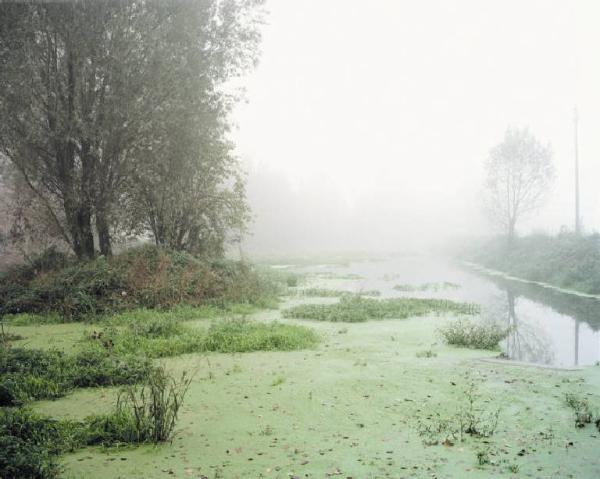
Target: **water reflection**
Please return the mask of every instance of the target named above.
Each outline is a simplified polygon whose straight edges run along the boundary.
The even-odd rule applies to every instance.
[[[560,367],[569,367],[596,364],[600,359],[600,301],[566,294],[531,284],[518,282],[484,274],[438,258],[415,256],[411,257],[391,257],[384,261],[362,261],[341,265],[323,265],[298,268],[303,272],[314,274],[321,286],[354,291],[377,289],[386,297],[410,296],[427,297],[437,297],[477,303],[481,305],[485,314],[504,322],[512,329],[502,347],[508,357],[515,360]],[[394,289],[394,285],[403,283],[410,284],[438,283],[449,282],[460,284],[461,288],[434,291],[400,292]],[[321,274],[328,271],[334,273],[333,277]],[[357,275],[352,279],[345,273]]]
[[[542,364],[553,364],[555,361],[555,356],[553,348],[551,348],[551,340],[545,330],[526,321],[521,322],[517,314],[516,304],[519,300],[510,289],[506,291],[507,326],[509,331],[509,335],[503,345],[505,354],[511,359]]]
[[[569,367],[595,364],[600,358],[600,301],[589,298],[583,298],[551,290],[534,285],[486,276],[487,280],[492,281],[504,294],[504,314],[510,333],[502,345],[504,352],[510,359],[560,367]]]

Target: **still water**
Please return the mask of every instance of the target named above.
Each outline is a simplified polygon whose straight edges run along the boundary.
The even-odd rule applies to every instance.
[[[395,257],[382,260],[353,262],[342,265],[323,265],[301,268],[299,270],[315,274],[325,287],[331,280],[349,290],[355,291],[376,289],[381,291],[383,297],[415,296],[444,298],[477,303],[482,306],[482,314],[510,327],[511,332],[501,346],[506,356],[513,360],[558,367],[570,367],[592,365],[600,360],[600,300],[577,297],[538,286],[486,275],[454,262],[418,256],[414,257]],[[395,290],[393,285],[404,284],[444,283],[456,283],[459,288],[407,293]],[[349,274],[359,275],[361,279],[342,279]]]

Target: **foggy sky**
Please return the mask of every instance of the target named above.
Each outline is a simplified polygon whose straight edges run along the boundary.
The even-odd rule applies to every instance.
[[[552,144],[557,177],[550,199],[537,216],[519,225],[521,234],[535,229],[555,233],[562,224],[571,227],[574,221],[573,176],[573,107],[578,104],[580,119],[581,206],[584,226],[588,231],[600,228],[600,198],[596,185],[600,180],[600,19],[600,2],[561,0],[430,0],[424,1],[372,0],[271,0],[267,2],[268,24],[264,27],[263,56],[255,73],[243,79],[247,101],[233,113],[237,128],[233,136],[249,174],[249,198],[255,216],[254,235],[247,243],[253,247],[302,244],[297,235],[310,232],[304,243],[308,249],[400,249],[404,240],[417,244],[426,238],[491,231],[480,210],[484,160],[509,126],[528,126],[538,139]]]

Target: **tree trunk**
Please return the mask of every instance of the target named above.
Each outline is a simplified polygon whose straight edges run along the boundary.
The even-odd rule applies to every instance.
[[[91,219],[92,221],[91,209],[86,206],[80,206],[77,216],[78,220],[78,225],[80,232],[82,251],[82,255],[80,259],[93,259],[95,256],[94,240]]]
[[[83,205],[75,205],[72,201],[67,201],[63,204],[71,238],[71,245],[74,252],[78,259],[84,260],[91,259],[95,256],[94,240],[91,222],[92,217],[90,208]]]
[[[104,211],[97,212],[96,213],[96,227],[98,235],[100,253],[105,256],[112,256],[112,246],[110,233],[109,224],[107,217]]]

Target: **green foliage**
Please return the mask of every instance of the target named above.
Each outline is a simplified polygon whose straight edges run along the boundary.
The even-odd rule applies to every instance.
[[[135,354],[151,358],[167,357],[196,352],[244,352],[264,350],[294,350],[310,347],[318,342],[318,336],[307,327],[282,324],[277,322],[265,323],[250,321],[243,318],[224,318],[213,321],[207,330],[190,326],[179,321],[175,318],[161,315],[154,317],[145,314],[143,319],[134,319],[126,323],[120,317],[119,326],[112,325],[102,330],[87,334],[85,339],[93,344],[94,348],[100,351],[107,350],[118,356],[129,354]]]
[[[508,335],[509,330],[492,321],[482,320],[475,320],[463,318],[459,318],[449,322],[438,328],[438,332],[448,344],[466,348],[494,350],[498,348],[498,343]]]
[[[86,262],[72,262],[63,267],[40,273],[23,275],[20,268],[10,270],[0,278],[0,314],[12,314],[25,313],[35,316],[19,316],[13,319],[17,324],[38,319],[36,315],[42,313],[51,315],[40,319],[51,322],[61,318],[65,321],[92,318],[103,315],[139,308],[166,309],[188,305],[196,306],[210,304],[223,307],[232,303],[244,303],[261,305],[272,303],[277,293],[276,286],[246,263],[222,260],[215,262],[200,259],[185,253],[165,250],[152,246],[144,246],[130,250],[109,259],[102,257]]]
[[[120,327],[110,325],[101,331],[94,331],[86,336],[87,340],[92,343],[96,350],[107,350],[118,356],[133,354],[150,358],[168,357],[183,354],[203,351],[203,335],[201,330],[192,328],[173,318],[160,316],[156,318],[152,317],[141,320],[133,320]]]
[[[284,324],[276,322],[266,323],[253,322],[243,319],[232,319],[212,323],[203,342],[204,350],[225,353],[261,351],[288,351],[314,347],[319,341],[319,336],[312,330],[303,326]]]
[[[0,406],[13,406],[39,399],[53,399],[63,396],[76,387],[94,387],[136,383],[148,373],[150,365],[146,360],[130,356],[118,357],[105,350],[88,348],[73,355],[68,355],[58,351],[46,351],[17,348],[0,349]]]
[[[324,321],[362,322],[367,320],[384,319],[402,319],[414,316],[419,316],[434,313],[476,314],[480,309],[477,305],[437,299],[401,298],[385,299],[381,300],[366,298],[359,296],[343,296],[337,304],[313,304],[299,305],[283,311],[283,316],[289,318],[308,319]]]
[[[72,451],[82,446],[82,426],[79,422],[67,420],[56,420],[38,414],[26,408],[0,408],[0,476],[4,479],[53,479],[59,477],[60,471],[55,458],[60,454]]]
[[[498,270],[520,278],[547,283],[560,287],[591,294],[600,294],[600,234],[584,236],[564,232],[556,236],[532,235],[520,238],[514,238],[509,247],[504,237],[471,246],[469,251],[463,252],[462,257],[468,260],[492,269]]]

